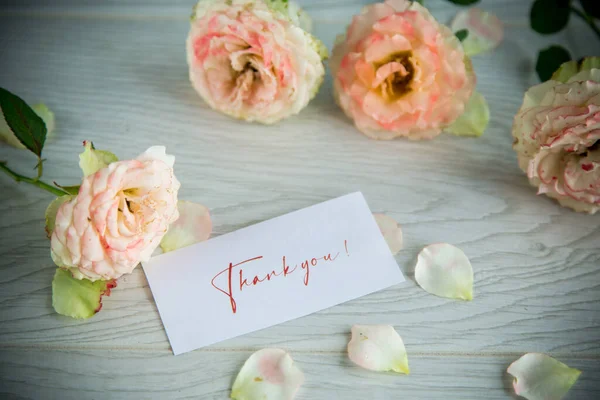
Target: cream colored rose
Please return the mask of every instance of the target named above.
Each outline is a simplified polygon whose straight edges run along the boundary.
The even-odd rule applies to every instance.
[[[310,25],[308,18],[294,3],[281,0],[201,0],[197,5],[192,16],[191,28],[187,41],[187,54],[190,78],[193,86],[202,98],[214,109],[236,118],[270,124],[301,111],[316,94],[324,76],[324,67],[322,61],[326,54],[323,44],[304,30]]]
[[[531,184],[538,187],[538,194],[544,194],[559,201],[561,205],[592,214],[600,210],[600,68],[583,68],[580,72],[574,63],[567,63],[551,80],[531,88],[526,92],[522,106],[515,117],[513,126],[514,148],[517,153],[520,167],[527,175]],[[589,65],[589,60],[583,64]]]
[[[415,2],[404,0],[388,0],[382,3],[366,6],[360,15],[355,16],[344,37],[340,37],[332,53],[330,65],[334,81],[335,96],[338,103],[360,131],[375,139],[390,139],[401,136],[411,139],[427,139],[437,136],[463,113],[473,91],[475,79],[469,60],[465,56],[459,41],[448,28],[438,23],[426,8]]]
[[[58,210],[51,238],[51,252],[53,260],[60,267],[69,269],[77,279],[103,280],[114,279],[132,272],[139,262],[148,260],[161,241],[171,223],[178,219],[177,197],[180,184],[173,172],[174,157],[166,154],[164,147],[155,146],[150,148],[134,160],[112,162],[107,166],[87,175],[83,180],[77,196],[61,205]],[[86,165],[92,165],[90,159],[85,159]],[[101,162],[97,155],[93,162]],[[100,157],[107,156],[100,151]]]

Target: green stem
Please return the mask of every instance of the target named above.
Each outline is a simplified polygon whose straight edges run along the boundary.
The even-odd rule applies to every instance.
[[[6,165],[4,162],[0,162],[0,169],[13,178],[17,182],[24,182],[36,186],[49,192],[57,196],[62,196],[68,194],[64,191],[54,187],[38,179],[30,178],[26,177],[15,172],[8,167]]]
[[[41,177],[43,173],[43,160],[40,158],[39,158],[37,166],[37,170],[38,172],[36,180],[39,180]]]
[[[600,40],[600,28],[597,27],[592,17],[586,14],[578,9],[571,6],[570,8],[572,12],[578,16],[586,22],[595,33],[598,37]]]

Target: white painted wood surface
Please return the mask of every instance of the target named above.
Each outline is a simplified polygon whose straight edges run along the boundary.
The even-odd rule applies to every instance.
[[[511,146],[510,126],[525,89],[536,81],[533,67],[537,50],[556,41],[567,46],[575,57],[600,53],[600,46],[585,26],[573,19],[567,32],[545,38],[527,28],[528,0],[484,1],[482,7],[499,15],[505,21],[507,38],[498,51],[474,58],[479,88],[489,101],[493,117],[488,130],[479,140],[444,136],[429,142],[375,142],[359,134],[333,103],[329,78],[314,101],[302,114],[270,128],[238,122],[207,109],[188,83],[184,46],[192,0],[112,0],[104,2],[61,0],[45,5],[33,0],[5,1],[0,9],[0,85],[32,102],[43,101],[56,113],[58,130],[45,149],[47,179],[75,185],[80,174],[76,166],[81,140],[88,139],[126,159],[152,145],[163,144],[177,157],[176,172],[182,183],[181,197],[206,204],[211,210],[217,235],[356,190],[363,191],[373,211],[387,213],[402,223],[407,246],[396,258],[409,279],[406,283],[303,318],[176,357],[172,354],[142,269],[122,279],[97,316],[82,322],[60,317],[51,308],[51,281],[54,270],[43,228],[43,212],[51,196],[0,175],[0,394],[1,398],[86,399],[191,398],[224,400],[241,364],[252,351],[270,345],[288,349],[308,376],[298,399],[502,399],[514,397],[505,368],[523,353],[533,351],[548,353],[584,372],[567,399],[600,399],[600,216],[579,215],[535,194],[518,168]],[[432,297],[418,288],[411,273],[416,255],[424,245],[445,240],[461,247],[470,256],[475,270],[475,300],[467,303]],[[393,324],[405,340],[412,372],[410,376],[371,373],[352,366],[344,355],[351,325],[357,323]],[[309,0],[302,2],[315,19],[316,34],[329,46],[364,1]],[[36,161],[26,153],[0,145],[0,158],[16,169],[28,174]],[[425,0],[439,20],[446,21],[459,9],[442,0]],[[197,305],[187,305],[191,316]]]

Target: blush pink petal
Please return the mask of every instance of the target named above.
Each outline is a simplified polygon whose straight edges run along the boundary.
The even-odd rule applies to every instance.
[[[391,54],[399,52],[408,51],[412,49],[411,43],[404,36],[396,35],[389,37],[377,35],[373,35],[366,38],[367,44],[365,45],[364,56],[364,60],[368,63],[378,62]],[[379,38],[375,41],[373,37]]]
[[[352,50],[356,44],[364,38],[369,32],[374,24],[378,21],[396,12],[393,6],[386,2],[387,3],[376,3],[370,6],[367,6],[362,9],[361,14],[354,16],[352,22],[347,29],[346,38],[347,46]]]
[[[504,31],[502,22],[493,14],[484,11],[476,7],[472,7],[468,9],[459,11],[453,20],[450,26],[453,32],[456,32],[465,29],[469,32],[468,35],[462,43],[467,55],[472,56],[481,53],[490,51],[499,46],[503,39]]]
[[[179,219],[170,225],[168,231],[161,241],[160,246],[164,252],[168,252],[207,240],[212,232],[212,223],[208,208],[200,204],[180,200],[178,203]]]
[[[243,366],[235,380],[232,389],[231,398],[235,400],[292,400],[295,396],[298,390],[304,381],[304,374],[294,363],[289,354],[280,349],[267,348],[258,351],[251,355]]]
[[[357,365],[368,370],[379,371],[393,371],[399,373],[410,374],[406,350],[403,341],[393,327],[384,325],[354,325],[351,330],[352,336],[347,349],[350,360]]]
[[[393,255],[396,255],[403,247],[403,236],[402,231],[398,223],[391,217],[384,214],[373,214],[374,217],[382,234],[388,245]]]
[[[424,290],[432,294],[440,297],[453,298],[465,300],[472,300],[473,296],[473,272],[471,263],[463,251],[456,247],[446,243],[440,243],[427,246],[419,253],[415,270],[415,280]]]
[[[578,379],[582,371],[570,367],[549,356],[539,353],[527,353],[513,363],[508,367],[507,372],[514,377],[513,386],[516,394],[530,400],[561,400]]]

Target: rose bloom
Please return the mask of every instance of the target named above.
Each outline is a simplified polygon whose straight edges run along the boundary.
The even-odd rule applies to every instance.
[[[428,11],[418,3],[405,0],[389,0],[384,3],[373,4],[365,7],[360,15],[355,16],[347,31],[346,36],[338,39],[333,51],[330,65],[334,79],[336,101],[360,131],[375,139],[390,139],[400,136],[412,139],[427,139],[435,137],[462,114],[474,88],[475,79],[470,62],[465,56],[460,42],[448,28],[438,23]]]
[[[293,2],[252,0],[201,0],[196,7],[192,17],[191,28],[187,41],[187,55],[190,77],[193,87],[212,108],[236,118],[270,124],[301,111],[316,94],[324,76],[322,58],[327,54],[323,44],[300,27],[308,23],[307,17]]]
[[[514,120],[512,133],[520,167],[527,175],[531,184],[538,188],[538,194],[544,194],[557,200],[562,205],[576,210],[593,214],[600,209],[600,69],[594,68],[578,72],[562,81],[552,79],[529,89],[525,94],[523,103]]]
[[[77,279],[87,278],[93,281],[115,279],[132,272],[139,262],[148,260],[167,231],[169,224],[178,219],[177,196],[180,185],[173,172],[174,157],[165,154],[165,148],[156,146],[150,148],[134,160],[114,162],[92,174],[85,177],[75,198],[63,204],[57,212],[54,230],[51,237],[51,250],[52,258],[59,267],[69,269]]]

